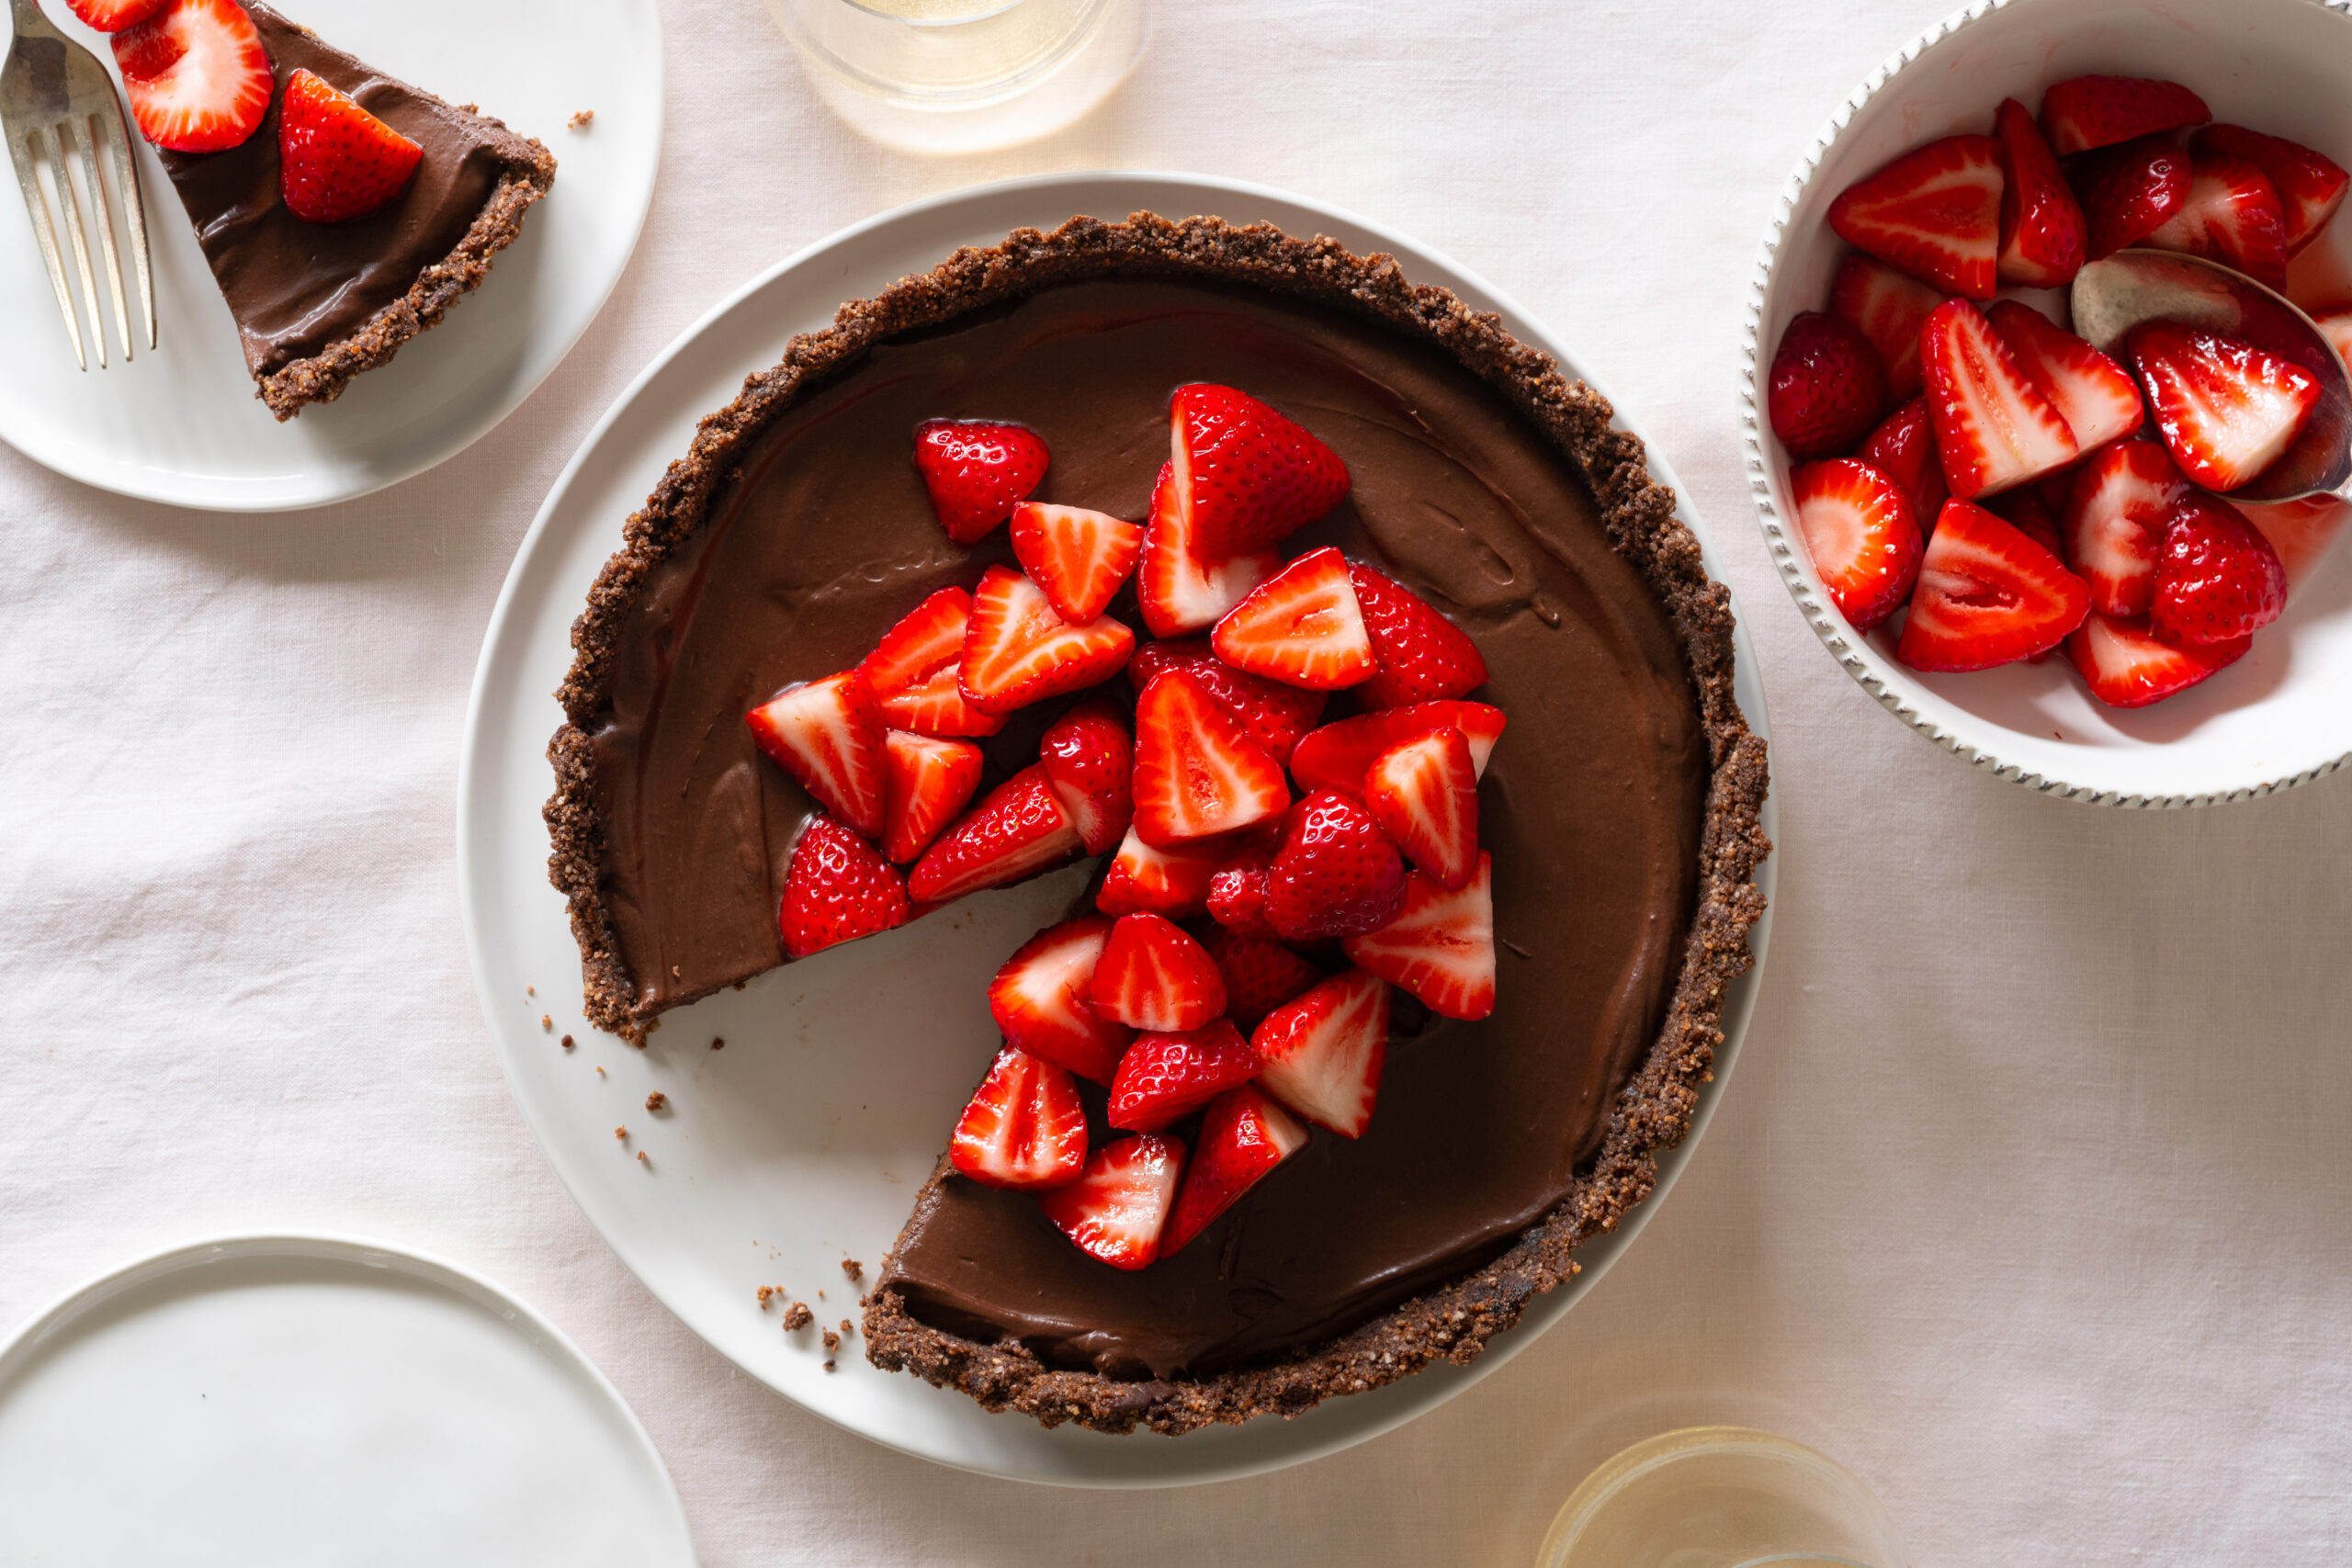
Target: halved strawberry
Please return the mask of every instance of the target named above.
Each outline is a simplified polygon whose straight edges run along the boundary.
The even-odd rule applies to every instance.
[[[1247,1085],[1230,1089],[1211,1102],[1204,1114],[1194,1155],[1162,1235],[1161,1256],[1170,1256],[1180,1250],[1265,1176],[1306,1145],[1308,1132],[1265,1093]]]
[[[1335,547],[1326,547],[1305,554],[1257,588],[1217,623],[1210,639],[1216,656],[1229,667],[1295,686],[1324,692],[1362,684],[1379,669],[1345,560]]]
[[[1182,1142],[1162,1134],[1138,1134],[1094,1151],[1076,1180],[1038,1194],[1039,1210],[1076,1245],[1100,1261],[1125,1270],[1141,1269],[1159,1257],[1159,1238],[1175,1198],[1186,1154]]]
[[[1944,292],[1867,254],[1849,254],[1841,264],[1832,288],[1831,310],[1853,325],[1872,344],[1883,365],[1888,398],[1898,400],[1917,397],[1922,386],[1918,355],[1921,327],[1928,314],[1947,298]]]
[[[2352,369],[2352,307],[2338,306],[2325,310],[2314,309],[2311,313],[2314,323],[2340,358],[2346,362],[2348,369]]]
[[[2064,547],[2053,513],[2042,500],[2036,486],[2025,486],[1984,502],[1984,507],[2011,525],[2055,558],[2064,561]],[[2047,656],[2049,649],[2034,657],[2036,662]]]
[[[983,759],[979,749],[970,742],[926,737],[892,728],[886,736],[886,782],[883,851],[889,861],[902,864],[914,862],[970,799],[981,776]]]
[[[956,1123],[950,1145],[950,1163],[964,1176],[990,1187],[1031,1190],[1050,1189],[1078,1179],[1084,1166],[1089,1144],[1085,1114],[1069,1070],[1009,1044],[1001,1050]]]
[[[793,685],[745,716],[756,745],[806,789],[827,810],[869,839],[881,839],[885,828],[887,726],[868,684],[857,670],[851,670],[817,681]]]
[[[1143,841],[1163,850],[1191,840],[1238,831],[1282,816],[1291,797],[1281,769],[1241,725],[1192,674],[1171,668],[1152,678],[1137,697],[1134,785],[1135,826]]]
[[[1829,207],[1828,222],[1835,231],[1855,246],[1946,292],[1975,299],[1991,299],[1996,291],[2002,175],[1997,143],[1988,135],[1957,135],[1936,141],[1909,152],[1843,191]]]
[[[1003,728],[1004,717],[981,712],[966,699],[956,682],[973,604],[970,594],[959,587],[937,590],[889,630],[860,666],[888,723],[895,728],[940,737],[987,737]]]
[[[1380,756],[1366,773],[1364,803],[1379,828],[1414,866],[1447,889],[1459,889],[1475,871],[1477,853],[1477,777],[1471,762],[1466,738],[1449,727],[1403,743]]]
[[[1178,504],[1187,510],[1192,547],[1203,558],[1216,559],[1268,549],[1303,525],[1330,511],[1348,492],[1350,481],[1345,465],[1327,445],[1269,405],[1233,388],[1194,383],[1177,389],[1171,400],[1171,479]]]
[[[2014,357],[2018,367],[2065,421],[2081,452],[2086,452],[2139,429],[2145,418],[2138,386],[2122,367],[2086,342],[2059,328],[2034,308],[2006,299],[1996,302],[1986,310],[1987,320]]]
[[[1272,940],[1220,926],[1209,931],[1202,942],[1224,977],[1227,992],[1227,1015],[1243,1028],[1253,1028],[1268,1012],[1297,997],[1324,977],[1323,972],[1296,953]]]
[[[2076,473],[2060,520],[2064,560],[2085,581],[2091,610],[2109,617],[2144,616],[2154,600],[2155,567],[2166,515],[2188,487],[2160,444],[2142,437],[2107,445],[2092,454]]]
[[[1882,355],[1858,327],[1837,314],[1804,310],[1791,320],[1773,355],[1766,393],[1769,423],[1792,457],[1803,458],[1830,456],[1850,450],[1878,420],[1889,400]]]
[[[1252,1033],[1251,1043],[1261,1064],[1260,1084],[1292,1111],[1341,1136],[1359,1138],[1370,1122],[1385,1061],[1391,1011],[1386,984],[1361,969],[1351,968],[1317,985],[1268,1014]]]
[[[2256,478],[2291,446],[2322,395],[2320,380],[2303,367],[2243,341],[2166,321],[2153,321],[2133,329],[2125,344],[2139,374],[2156,425],[2172,457],[2190,480],[2213,491],[2228,491]]]
[[[1082,854],[1083,845],[1040,766],[1032,765],[1009,778],[931,847],[909,875],[910,893],[924,903],[941,902],[985,888],[1006,885],[1056,866]]]
[[[2291,256],[2321,233],[2345,198],[2352,175],[2330,159],[2301,144],[2232,124],[2217,123],[2201,128],[2191,141],[2191,152],[2199,158],[2218,153],[2244,159],[2256,165],[2268,179],[2281,204],[2284,251]]]
[[[2045,90],[2040,119],[2052,151],[2062,157],[2148,135],[2200,124],[2211,118],[2205,102],[2189,89],[2171,81],[2104,75],[2084,75],[2064,80]]]
[[[1123,1056],[1110,1089],[1106,1118],[1112,1127],[1128,1131],[1156,1132],[1196,1110],[1229,1089],[1255,1078],[1261,1067],[1255,1052],[1231,1021],[1221,1017],[1190,1031],[1138,1033]]]
[[[275,92],[273,64],[249,15],[233,0],[167,0],[159,9],[113,34],[111,43],[134,121],[146,140],[159,148],[191,152],[221,151],[243,144],[262,125]]]
[[[1001,715],[1047,698],[1096,684],[1123,669],[1136,641],[1132,628],[1106,615],[1079,626],[1065,623],[1055,612],[1040,588],[1023,573],[994,566],[984,574],[976,592],[956,681],[966,699],[984,712]]]
[[[2240,658],[2251,645],[2251,638],[2199,647],[2183,647],[2156,637],[2145,617],[2119,618],[2093,611],[2064,643],[2069,659],[2097,698],[2110,706],[2134,708],[2148,705],[2204,681]]]
[[[1917,577],[1922,548],[1921,532],[1904,492],[1889,476],[1860,460],[1842,458],[1804,465],[1792,471],[1790,482],[1798,531],[1819,576],[1839,612],[1857,631],[1867,632],[1891,615],[1905,600]]]
[[[988,989],[989,1007],[997,1027],[1013,1045],[1092,1080],[1108,1085],[1132,1033],[1126,1026],[1097,1015],[1086,1002],[1092,977],[1114,922],[1105,916],[1079,916],[1039,931],[1001,966]]]
[[[2070,175],[2086,219],[2089,258],[2095,260],[2138,243],[2177,211],[2187,199],[2191,179],[2191,157],[2167,137],[2158,135],[2132,141],[2080,157],[2071,166]]]
[[[2026,659],[2054,646],[2081,622],[2088,609],[2087,589],[2049,550],[1990,511],[1958,500],[1946,502],[1926,552],[1896,652],[1905,664],[1925,671],[1974,671]]]
[[[1144,642],[1136,649],[1127,667],[1127,677],[1138,693],[1160,670],[1182,668],[1242,724],[1250,735],[1278,764],[1285,765],[1298,740],[1316,726],[1329,700],[1328,694],[1288,685],[1236,671],[1216,658],[1207,638]]]
[[[1380,930],[1345,940],[1341,945],[1349,959],[1367,973],[1400,987],[1442,1016],[1468,1021],[1487,1018],[1497,1001],[1490,854],[1481,853],[1472,878],[1458,890],[1449,891],[1417,873],[1408,876],[1405,900],[1396,917]]]
[[[2352,519],[2352,505],[2331,495],[2317,495],[2295,502],[2274,503],[2237,503],[2237,510],[2269,540],[2280,559],[2290,594],[2301,584]]]
[[[76,17],[96,30],[109,34],[120,31],[153,16],[161,8],[166,0],[68,0],[69,7]]]
[[[1857,454],[1857,458],[1892,479],[1911,505],[1912,516],[1925,536],[1948,493],[1926,398],[1917,396],[1892,413],[1874,430]]]
[[[1142,547],[1144,527],[1096,511],[1029,502],[1014,509],[1009,536],[1016,558],[1046,596],[1058,617],[1070,625],[1082,625],[1100,616],[1117,590],[1132,572]]]
[[[2287,590],[2283,563],[2267,537],[2225,501],[2192,489],[2177,498],[2165,522],[2150,615],[2153,629],[2172,641],[2199,646],[2235,641],[2273,622],[2284,610]]]
[[[1126,835],[1133,814],[1131,788],[1132,739],[1117,707],[1106,698],[1094,697],[1076,705],[1046,729],[1040,745],[1039,762],[1089,854],[1107,852]]]
[[[1265,911],[1267,879],[1272,859],[1270,854],[1249,852],[1220,863],[1210,878],[1205,909],[1221,929],[1263,937],[1275,935]]]
[[[1151,911],[1175,919],[1201,913],[1207,908],[1214,874],[1228,852],[1222,840],[1177,844],[1164,850],[1149,845],[1129,826],[1096,896],[1096,909],[1112,916]]]
[[[1349,576],[1377,665],[1373,675],[1355,689],[1358,700],[1369,708],[1395,707],[1424,701],[1459,697],[1485,682],[1488,674],[1482,656],[1469,636],[1419,595],[1369,567],[1355,563],[1349,568]]]
[[[1299,740],[1289,765],[1302,791],[1335,790],[1360,795],[1372,763],[1390,748],[1445,725],[1460,729],[1467,739],[1475,771],[1481,776],[1507,722],[1501,710],[1487,704],[1456,700],[1432,702],[1366,714],[1322,727]]]
[[[305,221],[322,223],[342,221],[371,213],[390,203],[411,180],[424,153],[421,144],[396,130],[311,72],[299,67],[289,74],[279,107],[280,191],[288,209]]]
[[[1329,790],[1313,793],[1292,808],[1282,845],[1269,867],[1265,913],[1270,925],[1286,941],[1308,942],[1373,931],[1393,919],[1404,897],[1405,871],[1400,855],[1364,805],[1347,795]]]
[[[2218,260],[2276,289],[2285,289],[2285,216],[2278,193],[2256,163],[2225,153],[2212,152],[2192,158],[2190,184],[2183,204],[2143,241],[2143,244]]]
[[[900,875],[865,839],[837,820],[820,816],[810,818],[793,848],[779,910],[779,934],[787,955],[799,959],[830,946],[901,925],[910,917],[908,896]]]
[[[1153,1032],[1196,1030],[1225,1012],[1226,999],[1221,975],[1198,942],[1161,915],[1140,912],[1122,916],[1114,922],[1088,988],[1089,1004],[1099,1017]]]
[[[1040,482],[1050,462],[1045,440],[1024,426],[996,422],[933,419],[916,427],[913,459],[930,495],[936,516],[950,538],[960,545],[971,546],[1005,521]]]
[[[1207,629],[1282,566],[1283,558],[1276,552],[1250,552],[1221,558],[1209,558],[1194,549],[1189,515],[1183,508],[1172,479],[1172,465],[1163,465],[1156,485],[1136,576],[1138,605],[1148,630],[1162,639]]]
[[[1996,109],[1994,133],[2005,178],[2000,201],[2000,244],[1996,274],[2000,284],[2054,288],[2068,284],[2086,258],[2086,232],[2082,211],[2044,138],[2022,103],[2006,98]]]
[[[2016,359],[1975,306],[1962,299],[1939,306],[1922,329],[1922,358],[1930,415],[1950,494],[1967,501],[2003,491],[2068,464],[2080,447],[2065,420],[2021,370]]]

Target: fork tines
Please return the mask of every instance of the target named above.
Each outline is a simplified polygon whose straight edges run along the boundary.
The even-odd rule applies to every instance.
[[[22,145],[10,146],[35,231],[77,361],[85,370],[89,366],[52,216],[52,204],[63,228],[80,284],[90,344],[102,368],[107,365],[105,328],[88,232],[95,228],[124,359],[132,356],[132,330],[116,232],[115,212],[119,209],[137,276],[149,348],[156,342],[152,281],[141,207],[127,147],[105,116],[92,113],[24,130]],[[96,152],[103,144],[108,156],[102,161]]]

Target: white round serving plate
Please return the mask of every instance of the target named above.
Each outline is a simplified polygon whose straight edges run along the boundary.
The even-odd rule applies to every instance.
[[[282,0],[285,14],[372,65],[453,103],[471,104],[547,145],[560,163],[550,194],[529,211],[517,240],[494,258],[488,279],[384,367],[356,378],[340,399],[280,425],[255,395],[231,316],[157,154],[133,132],[155,276],[158,346],[150,353],[140,326],[128,364],[107,315],[108,368],[77,369],[23,203],[12,193],[0,199],[0,440],[48,467],[95,487],[182,507],[250,513],[312,508],[365,494],[435,467],[491,431],[547,378],[595,317],[629,259],[650,199],[663,122],[661,36],[653,0],[413,0],[395,7],[363,0]],[[113,69],[108,41],[50,0],[45,14]],[[595,116],[582,131],[567,130],[569,118],[583,108]],[[123,262],[135,321],[139,312],[127,254]]]
[[[257,1564],[462,1568],[693,1568],[695,1554],[674,1486],[648,1437],[616,1391],[570,1341],[532,1310],[471,1272],[379,1242],[314,1233],[232,1235],[188,1243],[108,1272],[62,1297],[0,1347],[0,1561],[96,1568],[252,1568]]]
[[[1414,279],[1446,286],[1598,387],[1589,371],[1523,311],[1476,276],[1403,237],[1304,197],[1204,176],[1124,172],[1057,175],[982,186],[900,208],[813,245],[756,279],[684,333],[615,403],[560,477],[519,551],[491,622],[472,693],[458,795],[459,878],[470,956],[496,1048],[525,1117],[564,1182],[626,1265],[692,1329],[748,1371],[811,1410],[877,1442],[962,1469],[1029,1481],[1105,1487],[1187,1484],[1260,1472],[1329,1453],[1399,1426],[1495,1371],[1570,1308],[1652,1214],[1712,1113],[1756,1000],[1756,971],[1732,987],[1714,1084],[1702,1095],[1690,1140],[1660,1160],[1660,1187],[1619,1232],[1582,1249],[1583,1274],[1541,1301],[1472,1368],[1443,1366],[1301,1415],[1167,1438],[1144,1431],[1125,1438],[985,1412],[968,1397],[866,1365],[861,1338],[846,1338],[831,1372],[810,1330],[788,1337],[754,1292],[772,1283],[812,1303],[821,1325],[861,1316],[842,1259],[875,1267],[892,1243],[997,1038],[972,1002],[1014,939],[1057,919],[1083,882],[1083,867],[972,897],[950,912],[773,972],[665,1016],[644,1051],[589,1030],[579,1014],[580,964],[562,899],[547,882],[548,839],[539,811],[553,784],[544,748],[563,716],[551,694],[570,665],[569,629],[629,515],[689,443],[697,419],[730,402],[747,374],[773,366],[792,335],[829,323],[838,305],[1022,226],[1049,228],[1077,213],[1115,219],[1137,209],[1269,222],[1396,255]],[[1764,696],[1744,630],[1737,643],[1736,693],[1753,728],[1765,733]],[[669,1101],[658,1116],[643,1107],[656,1089]],[[1752,938],[1760,966],[1768,928]],[[1675,484],[1653,448],[1653,472]]]
[[[1989,131],[1996,106],[2007,96],[2036,107],[2047,85],[2089,73],[2178,79],[2204,96],[2217,118],[2298,140],[2352,163],[2352,25],[2340,0],[1987,0],[1954,16],[1894,55],[1839,107],[1792,174],[1768,229],[1747,300],[1741,399],[1748,476],[1768,547],[1798,605],[1832,655],[1887,710],[1957,756],[2041,792],[2107,805],[2197,806],[2267,795],[2337,770],[2352,757],[2352,547],[2340,540],[2239,663],[2195,689],[2138,711],[2109,708],[2091,696],[2064,659],[1957,675],[1915,672],[1894,659],[1890,629],[1858,636],[1831,604],[1793,525],[1787,454],[1763,417],[1760,381],[1789,320],[1804,310],[1824,310],[1845,247],[1825,220],[1838,192],[1909,149],[1949,133]],[[2352,225],[2339,220],[2294,269],[2342,276],[2352,252]]]

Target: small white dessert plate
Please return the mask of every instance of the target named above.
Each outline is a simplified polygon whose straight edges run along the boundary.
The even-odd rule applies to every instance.
[[[1793,526],[1787,454],[1764,420],[1760,380],[1792,317],[1825,308],[1845,246],[1825,220],[1838,192],[1909,149],[1951,133],[1989,131],[1996,107],[2007,96],[2037,108],[2046,85],[2085,73],[2177,79],[2203,96],[2217,118],[2299,141],[2352,164],[2352,23],[2344,0],[1982,0],[1908,44],[1840,105],[1789,180],[1765,239],[1747,301],[1742,397],[1748,476],[1767,545],[1796,604],[1835,659],[1891,713],[1956,755],[2036,790],[2107,805],[2193,806],[2268,794],[2335,771],[2352,760],[2352,544],[2341,539],[2291,594],[2283,619],[2257,634],[2244,660],[2199,686],[2140,710],[2111,709],[2092,697],[2064,658],[1969,673],[1921,674],[1894,658],[1891,626],[1860,637],[1832,605]],[[2335,294],[2352,272],[2352,220],[2341,219],[2294,262],[2290,283],[2299,292]]]
[[[488,279],[384,367],[357,377],[340,399],[280,425],[254,394],[231,316],[155,152],[133,133],[155,273],[158,345],[152,353],[135,332],[133,358],[121,361],[109,316],[108,368],[77,369],[23,203],[11,194],[0,205],[0,439],[56,471],[104,490],[188,508],[255,513],[316,507],[368,493],[437,466],[493,428],[544,380],[594,320],[628,261],[650,198],[662,127],[661,36],[652,0],[506,0],[495,6],[434,0],[389,6],[364,0],[284,0],[284,13],[340,48],[451,103],[471,104],[547,145],[560,162],[551,193],[529,211],[518,239],[494,259]],[[61,0],[47,0],[46,14],[113,69],[107,39],[75,22]],[[566,125],[582,109],[594,118],[579,132]]]
[[[379,1243],[324,1235],[232,1236],[186,1245],[112,1271],[57,1301],[0,1350],[0,1560],[96,1568],[247,1568],[265,1563],[504,1568],[692,1568],[695,1555],[675,1489],[647,1435],[611,1385],[564,1337],[529,1308],[474,1274]]]
[[[580,1016],[581,966],[562,898],[548,886],[543,805],[553,784],[544,749],[563,716],[552,694],[571,663],[570,627],[628,517],[692,439],[696,420],[731,401],[747,374],[774,365],[792,335],[830,322],[838,305],[1022,226],[1051,228],[1077,213],[1119,219],[1137,209],[1261,220],[1395,255],[1414,280],[1444,285],[1597,387],[1599,379],[1521,310],[1444,257],[1346,213],[1273,190],[1191,175],[1121,173],[1048,175],[962,191],[886,213],[790,257],[693,325],[616,400],[556,482],[516,557],[488,631],[473,689],[458,794],[458,864],[469,954],[495,1046],[525,1118],[565,1184],[623,1261],[684,1322],[741,1368],[811,1410],[874,1440],[960,1469],[1031,1481],[1106,1487],[1195,1483],[1268,1471],[1329,1453],[1399,1426],[1495,1371],[1568,1310],[1654,1213],[1719,1099],[1757,994],[1756,971],[1732,988],[1715,1075],[1682,1147],[1661,1157],[1659,1188],[1621,1230],[1581,1249],[1582,1275],[1544,1298],[1472,1367],[1440,1366],[1370,1393],[1332,1400],[1292,1420],[1263,1419],[1169,1439],[1145,1431],[1124,1438],[984,1411],[972,1399],[867,1365],[859,1337],[845,1338],[830,1371],[814,1326],[788,1335],[755,1292],[773,1284],[812,1304],[821,1327],[861,1316],[843,1259],[862,1261],[870,1282],[997,1040],[972,1003],[1016,940],[1058,918],[1087,875],[1082,867],[970,898],[955,910],[774,972],[665,1016],[644,1051],[590,1030]],[[1763,694],[1744,631],[1737,644],[1736,694],[1757,733],[1767,731]],[[1653,446],[1652,468],[1663,484],[1677,483]],[[1759,923],[1751,941],[1760,967],[1769,931]],[[1759,876],[1769,897],[1776,860]]]

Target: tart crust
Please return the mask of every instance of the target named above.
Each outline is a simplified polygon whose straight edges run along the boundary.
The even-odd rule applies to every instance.
[[[992,247],[962,249],[931,271],[842,307],[831,327],[794,338],[777,367],[749,378],[736,400],[701,421],[692,446],[624,527],[624,547],[605,564],[572,631],[575,661],[557,694],[568,716],[548,749],[558,787],[543,811],[551,834],[550,881],[567,896],[591,1021],[640,1043],[658,1020],[642,1016],[600,891],[605,840],[595,812],[589,736],[609,715],[613,651],[650,571],[700,525],[710,501],[770,421],[808,389],[852,367],[871,344],[1058,283],[1125,275],[1203,277],[1260,288],[1365,318],[1432,344],[1502,393],[1588,480],[1613,547],[1658,595],[1682,649],[1708,742],[1710,768],[1697,898],[1676,988],[1658,1037],[1614,1107],[1600,1155],[1565,1199],[1497,1259],[1324,1344],[1276,1362],[1192,1380],[1128,1382],[1047,1365],[1015,1338],[984,1344],[919,1321],[893,1288],[879,1286],[864,1303],[868,1360],[969,1394],[990,1411],[1017,1410],[1052,1427],[1067,1420],[1112,1434],[1145,1427],[1169,1435],[1270,1414],[1296,1415],[1326,1398],[1388,1384],[1439,1359],[1469,1364],[1538,1297],[1577,1273],[1574,1247],[1615,1227],[1657,1185],[1656,1156],[1687,1135],[1699,1089],[1711,1080],[1724,988],[1753,964],[1747,939],[1765,906],[1754,872],[1772,848],[1759,827],[1769,781],[1764,741],[1750,733],[1733,694],[1733,621],[1726,590],[1706,578],[1695,536],[1673,515],[1674,495],[1650,479],[1640,440],[1613,428],[1608,401],[1444,288],[1410,283],[1392,256],[1354,254],[1329,238],[1296,239],[1273,227],[1135,213],[1122,223],[1076,217],[1049,233],[1024,228]]]
[[[506,170],[458,243],[444,257],[423,270],[404,296],[381,309],[354,333],[257,380],[258,395],[280,423],[293,419],[305,405],[336,400],[353,378],[390,362],[403,344],[439,323],[451,304],[483,283],[495,255],[518,237],[526,210],[548,194],[555,176],[556,159],[537,139],[526,138],[468,107],[457,111],[472,115]]]

